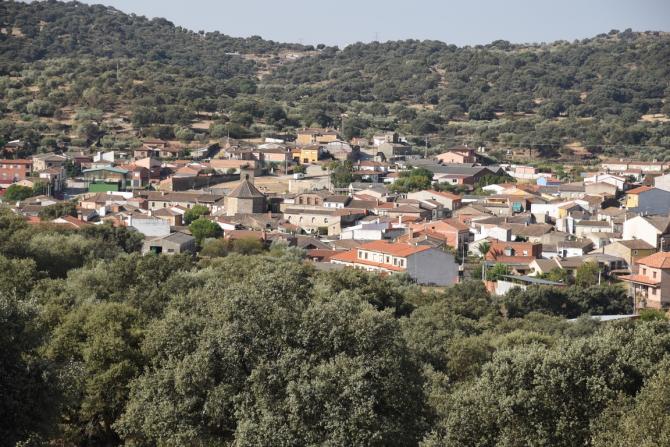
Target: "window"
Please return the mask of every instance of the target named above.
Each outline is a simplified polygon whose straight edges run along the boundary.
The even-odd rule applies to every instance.
[[[400,267],[404,267],[405,261],[404,263],[404,259],[400,259],[399,264]]]
[[[656,279],[657,273],[658,272],[654,271],[652,273],[652,278],[655,279]]]
[[[326,223],[328,223],[328,218],[324,218],[324,223],[328,224]]]
[[[642,269],[642,274],[645,275],[647,274],[647,269],[645,268]]]
[[[368,257],[368,253],[366,252],[364,252],[364,259],[366,259],[367,261]]]

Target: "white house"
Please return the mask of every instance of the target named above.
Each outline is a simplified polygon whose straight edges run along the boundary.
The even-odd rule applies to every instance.
[[[583,181],[585,185],[599,183],[606,183],[614,186],[620,191],[622,191],[627,180],[623,177],[611,174],[605,173],[600,173],[589,177],[585,177]]]

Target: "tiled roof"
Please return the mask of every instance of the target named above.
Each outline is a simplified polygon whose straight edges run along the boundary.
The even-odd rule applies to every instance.
[[[265,198],[264,194],[259,191],[248,179],[244,179],[227,197],[236,198]]]
[[[655,189],[655,188],[647,186],[640,186],[627,191],[626,193],[629,194],[638,194],[649,191],[650,190]]]
[[[627,275],[619,276],[619,279],[625,281],[645,284],[650,285],[660,285],[660,279],[656,280],[646,277],[648,276],[637,274],[632,275]]]
[[[644,265],[654,268],[662,268],[660,269],[670,268],[670,252],[659,252],[640,259],[636,263]]]
[[[391,243],[387,241],[383,241],[374,241],[361,245],[358,249],[378,252],[395,256],[404,257],[420,252],[430,249],[429,247],[417,246],[413,246],[408,244],[396,243]]]

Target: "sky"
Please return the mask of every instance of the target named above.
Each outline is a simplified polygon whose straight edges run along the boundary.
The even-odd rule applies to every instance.
[[[217,31],[236,37],[261,36],[275,41],[344,46],[359,41],[363,42],[408,39],[434,39],[461,46],[483,44],[502,39],[515,43],[545,42],[586,38],[615,29],[670,31],[670,0],[402,0],[333,0],[329,1],[307,0],[100,0],[94,1],[84,0],[88,4],[100,3],[115,7],[125,12],[152,17],[163,17],[178,25],[194,30]]]

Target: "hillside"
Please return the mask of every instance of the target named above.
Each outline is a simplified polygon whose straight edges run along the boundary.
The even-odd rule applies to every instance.
[[[206,141],[227,134],[243,137],[283,132],[305,125],[336,126],[345,112],[344,136],[370,135],[379,130],[397,130],[420,142],[428,136],[434,151],[444,145],[461,142],[490,147],[495,155],[504,156],[504,149],[534,149],[547,157],[638,154],[646,158],[670,159],[670,130],[667,118],[670,108],[670,37],[667,33],[616,31],[580,41],[525,45],[497,41],[485,46],[459,47],[435,41],[404,41],[350,45],[343,49],[278,43],[255,37],[244,39],[221,34],[190,31],[159,18],[151,20],[108,7],[50,1],[29,3],[3,2],[0,6],[0,89],[2,93],[0,139],[27,139],[33,152],[65,137],[86,144],[104,139],[103,144],[120,148],[137,143],[127,135],[149,135]],[[114,118],[130,121],[134,130],[121,137],[111,130]],[[38,135],[46,133],[53,136],[46,142]]]

